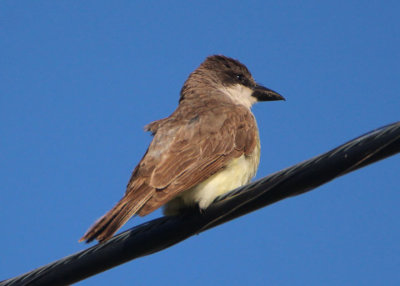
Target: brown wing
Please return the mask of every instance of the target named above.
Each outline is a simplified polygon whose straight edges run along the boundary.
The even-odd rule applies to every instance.
[[[249,110],[243,107],[231,105],[219,105],[211,107],[203,107],[193,108],[182,105],[171,117],[162,120],[148,126],[149,130],[154,133],[154,138],[142,160],[133,172],[124,197],[108,212],[92,225],[81,239],[89,241],[96,239],[103,241],[109,239],[133,214],[145,215],[153,211],[169,201],[181,192],[189,189],[225,167],[230,160],[243,154],[250,154],[256,145],[256,124],[253,116]]]
[[[159,159],[149,178],[148,184],[156,190],[151,197],[143,206],[139,212],[140,215],[145,215],[162,206],[181,192],[189,189],[224,168],[229,161],[244,154],[250,154],[256,145],[256,136],[257,129],[255,119],[249,110],[240,106],[230,105],[228,106],[219,106],[212,109],[207,108],[207,114],[202,114],[201,110],[183,125],[174,132],[172,140],[165,139],[170,134],[171,126],[163,126],[161,130],[157,130],[154,140],[156,146],[150,146],[148,152],[143,160],[143,163],[154,157],[153,154],[160,154]],[[157,142],[168,142],[162,146],[157,146]]]

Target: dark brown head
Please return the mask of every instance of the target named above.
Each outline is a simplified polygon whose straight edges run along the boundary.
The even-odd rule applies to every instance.
[[[238,103],[241,103],[249,107],[257,101],[285,100],[282,96],[271,90],[256,83],[246,66],[241,63],[237,60],[221,55],[214,55],[206,58],[206,59],[189,77],[182,89],[181,94],[181,100],[185,97],[185,93],[189,91],[191,88],[196,87],[203,89],[208,88],[212,88],[222,90],[233,100]]]

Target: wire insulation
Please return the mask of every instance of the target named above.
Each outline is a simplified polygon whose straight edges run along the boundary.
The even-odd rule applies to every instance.
[[[193,212],[174,217],[162,217],[135,227],[116,236],[104,243],[99,244],[16,277],[0,282],[0,286],[23,285],[69,285],[131,260],[160,251],[171,246],[196,234],[286,198],[298,195],[309,191],[338,177],[400,152],[400,121],[367,133],[330,151],[241,187],[217,199],[203,214]]]

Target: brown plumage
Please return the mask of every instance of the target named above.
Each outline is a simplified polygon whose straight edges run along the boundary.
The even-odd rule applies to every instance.
[[[102,241],[109,239],[129,218],[136,214],[143,216],[148,214],[166,204],[181,193],[194,187],[211,176],[224,169],[231,160],[243,156],[251,156],[258,143],[258,133],[255,119],[249,108],[235,102],[224,93],[221,89],[238,83],[243,84],[243,79],[238,79],[237,75],[243,76],[250,87],[256,87],[254,80],[245,66],[235,60],[221,56],[213,56],[208,58],[189,77],[182,89],[179,107],[167,118],[156,121],[148,125],[146,129],[152,133],[154,137],[145,155],[134,170],[127,187],[124,197],[108,212],[91,227],[80,240],[91,241],[95,239]]]

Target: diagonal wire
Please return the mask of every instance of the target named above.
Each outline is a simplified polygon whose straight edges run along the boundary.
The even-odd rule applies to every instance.
[[[0,282],[0,286],[19,285],[67,285],[76,282],[131,260],[163,250],[191,236],[283,199],[307,192],[338,177],[400,152],[400,121],[369,132],[330,151],[263,178],[253,183],[246,185],[218,198],[203,214],[196,212],[189,212],[183,215],[174,217],[162,217],[137,226],[114,237],[105,243],[99,244],[16,277]]]

